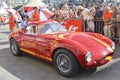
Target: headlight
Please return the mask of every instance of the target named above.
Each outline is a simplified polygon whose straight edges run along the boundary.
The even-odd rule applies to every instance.
[[[92,56],[91,52],[87,52],[85,56],[85,60],[88,62],[90,62],[92,60]]]
[[[111,46],[114,51],[115,49],[115,44],[116,43],[112,42]]]
[[[110,47],[109,47],[106,49],[110,52],[113,52],[113,49]]]

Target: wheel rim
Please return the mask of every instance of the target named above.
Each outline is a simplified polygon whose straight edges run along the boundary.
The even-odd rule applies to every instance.
[[[16,41],[12,41],[11,45],[11,49],[14,54],[18,53],[17,52],[17,46],[15,42]]]
[[[68,56],[64,54],[60,54],[59,56],[58,54],[57,61],[57,65],[60,71],[61,71],[65,73],[69,72],[71,69],[71,61],[69,57]]]

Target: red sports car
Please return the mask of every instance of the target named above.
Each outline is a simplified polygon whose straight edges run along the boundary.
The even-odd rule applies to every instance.
[[[69,32],[60,24],[54,21],[50,21],[43,21],[31,22],[28,24],[23,28],[17,31],[13,31],[10,35],[9,37],[11,53],[15,56],[20,56],[21,54],[21,52],[25,52],[29,54],[37,57],[49,62],[53,63],[57,71],[62,75],[68,77],[74,76],[74,75],[78,74],[80,67],[89,68],[96,68],[99,66],[103,65],[111,60],[114,53],[115,45],[115,43],[106,37],[102,36],[102,35],[90,32]]]

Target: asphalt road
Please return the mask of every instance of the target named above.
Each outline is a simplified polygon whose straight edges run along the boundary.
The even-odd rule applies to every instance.
[[[113,58],[110,62],[103,66],[99,67],[95,73],[90,73],[89,71],[85,71],[81,73],[79,73],[79,75],[72,78],[66,78],[58,74],[53,65],[42,61],[31,56],[24,54],[20,57],[14,57],[11,53],[9,48],[9,44],[8,40],[9,30],[7,25],[5,26],[0,26],[0,80],[120,80],[120,47],[116,48],[115,53]]]

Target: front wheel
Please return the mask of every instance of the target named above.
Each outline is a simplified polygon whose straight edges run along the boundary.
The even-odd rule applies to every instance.
[[[69,51],[64,49],[59,49],[61,50],[57,50],[55,53],[53,57],[53,61],[56,69],[59,73],[60,74],[66,77],[71,77],[76,75],[79,71],[79,66],[78,62],[73,54]]]
[[[17,42],[13,39],[11,39],[10,42],[10,47],[11,53],[15,56],[20,56],[21,54],[21,52],[18,45],[17,46]]]

